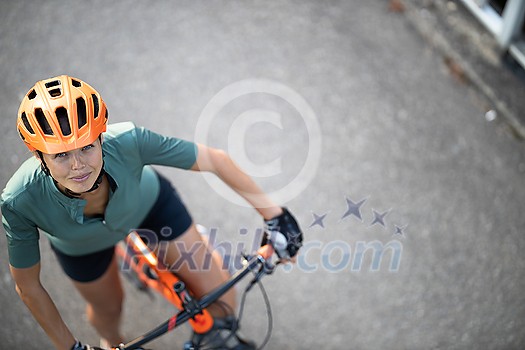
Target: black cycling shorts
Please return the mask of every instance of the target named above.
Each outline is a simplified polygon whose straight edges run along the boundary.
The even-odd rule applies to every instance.
[[[160,184],[160,189],[158,197],[155,203],[137,231],[142,235],[141,229],[146,235],[155,233],[159,241],[167,241],[172,240],[178,237],[188,230],[192,223],[192,219],[176,190],[167,179],[157,173]],[[91,282],[101,277],[108,268],[114,256],[114,246],[100,251],[85,255],[79,256],[71,256],[61,252],[51,245],[64,272],[72,279],[79,282]]]

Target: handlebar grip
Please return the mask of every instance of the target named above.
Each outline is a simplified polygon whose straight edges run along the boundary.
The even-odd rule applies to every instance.
[[[270,259],[271,257],[274,253],[274,248],[269,244],[267,244],[259,248],[257,252],[258,254],[259,255],[266,260]]]

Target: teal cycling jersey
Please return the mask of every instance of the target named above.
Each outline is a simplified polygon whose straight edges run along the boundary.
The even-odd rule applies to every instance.
[[[87,202],[82,199],[69,197],[58,190],[52,178],[43,172],[39,160],[33,157],[24,162],[7,184],[1,196],[2,221],[6,234],[10,265],[16,268],[31,267],[40,261],[39,237],[40,232],[46,235],[54,247],[66,254],[76,256],[92,253],[109,247],[121,240],[133,229],[138,227],[145,218],[157,198],[159,190],[158,177],[150,165],[164,165],[188,170],[196,162],[197,148],[194,143],[176,138],[164,136],[143,128],[136,127],[132,122],[109,125],[103,136],[104,168],[116,186],[110,193],[110,197],[103,217],[87,217],[82,213]]]

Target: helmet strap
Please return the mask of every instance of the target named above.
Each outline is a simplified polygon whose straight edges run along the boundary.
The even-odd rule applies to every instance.
[[[44,173],[49,176],[51,176],[50,170],[45,162],[43,155],[44,154],[40,151],[39,150],[35,151],[37,152],[41,161],[41,168]]]

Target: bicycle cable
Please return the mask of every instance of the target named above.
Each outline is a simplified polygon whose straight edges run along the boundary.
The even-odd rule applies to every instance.
[[[260,291],[263,298],[266,311],[267,319],[267,328],[266,333],[262,342],[258,347],[257,345],[257,350],[262,350],[266,346],[269,341],[271,337],[273,326],[273,317],[270,300],[265,288],[262,282],[258,278],[255,282],[258,286]],[[231,338],[237,335],[236,332],[240,325],[244,313],[246,302],[247,295],[254,283],[249,284],[251,285],[246,286],[241,296],[241,299],[239,305],[239,309],[236,322],[237,322],[237,326],[231,330],[229,335],[228,335],[223,339],[223,343],[225,343]],[[200,344],[200,348],[210,350],[218,349],[222,349],[222,347],[216,348],[214,347],[208,348],[206,343],[202,343],[204,344]],[[222,301],[218,300],[218,303],[223,310],[231,308]]]
[[[262,349],[266,346],[269,341],[271,337],[273,326],[273,317],[269,297],[264,287],[264,286],[260,280],[256,281],[262,296],[264,300],[266,310],[267,318],[267,328],[265,336],[261,345],[257,348],[258,350]],[[241,297],[241,301],[239,307],[238,317],[237,318],[239,323],[240,323],[243,315],[244,309],[245,304],[248,291],[251,289],[251,284],[245,288]]]

